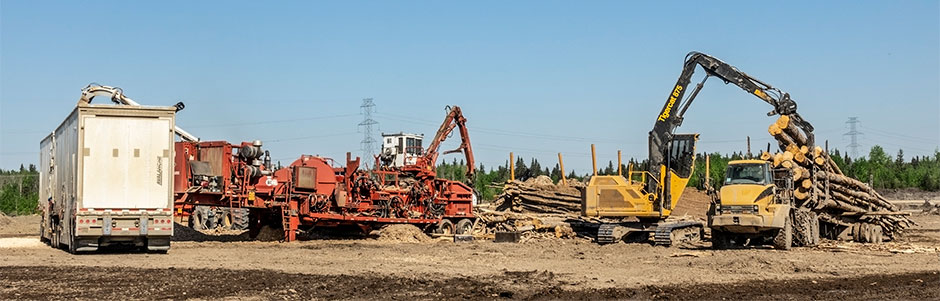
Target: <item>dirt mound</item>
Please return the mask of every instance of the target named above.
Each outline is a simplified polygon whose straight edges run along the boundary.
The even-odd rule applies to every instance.
[[[8,216],[1,212],[0,213],[0,227],[4,226],[12,222],[13,221],[12,218],[8,217]]]
[[[940,200],[940,192],[936,192],[926,191],[920,189],[914,188],[905,188],[903,189],[880,189],[878,190],[886,199],[891,200]]]
[[[541,175],[534,178],[530,178],[523,182],[527,185],[534,186],[555,186],[554,182],[550,177],[543,175]]]
[[[8,216],[4,215],[0,215],[0,236],[4,237],[25,236],[33,236],[38,235],[41,216],[37,215]]]
[[[685,189],[672,212],[672,216],[678,217],[687,215],[695,218],[699,218],[703,219],[707,218],[707,212],[711,203],[711,197],[703,191],[690,187]]]
[[[284,230],[280,228],[276,228],[272,227],[266,225],[261,228],[258,235],[256,236],[255,240],[262,241],[278,241],[284,239]]]
[[[426,235],[416,226],[408,224],[394,224],[383,227],[380,231],[377,240],[382,241],[398,242],[421,243],[433,241],[432,239]]]

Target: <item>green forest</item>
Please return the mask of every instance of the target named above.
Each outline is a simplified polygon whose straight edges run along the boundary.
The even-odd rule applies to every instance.
[[[865,182],[871,182],[876,189],[890,189],[913,188],[929,191],[940,191],[940,150],[936,150],[932,156],[915,156],[907,159],[901,149],[894,157],[886,153],[881,146],[873,146],[866,157],[851,158],[838,150],[830,151],[831,157],[847,175]],[[0,170],[0,212],[10,215],[30,214],[36,212],[38,199],[38,173],[34,165],[22,166],[17,170]],[[491,200],[501,192],[500,185],[510,178],[508,159],[503,165],[495,167],[478,165],[472,184],[483,200]],[[515,159],[514,165],[516,179],[524,180],[542,175],[548,176],[557,183],[561,178],[561,170],[556,161],[544,165],[534,158],[527,159],[520,157]],[[710,160],[710,174],[712,186],[718,187],[723,181],[725,169],[729,161],[748,157],[741,153],[724,154],[714,153],[708,156]],[[464,162],[455,160],[438,164],[437,171],[440,177],[458,181],[466,181],[466,167]],[[688,186],[699,188],[704,188],[705,162],[705,154],[697,154],[694,171]],[[609,161],[598,170],[598,174],[607,175],[617,174],[617,168],[613,161]],[[634,170],[646,170],[646,162],[631,159],[621,166],[625,174],[630,163],[634,164]],[[572,170],[567,173],[566,178],[581,180],[589,176],[591,172],[581,173]]]
[[[929,191],[940,191],[940,150],[936,150],[932,156],[917,156],[907,159],[901,149],[895,156],[889,156],[881,146],[873,146],[867,157],[851,158],[836,149],[830,152],[831,157],[845,174],[865,182],[870,182],[875,189],[891,189],[914,188]],[[508,162],[496,168],[479,165],[473,183],[483,200],[490,200],[500,193],[499,184],[507,181],[510,176]],[[546,174],[557,183],[561,177],[561,171],[556,161],[543,166],[537,159],[526,160],[520,157],[515,160],[516,180],[524,180]],[[739,153],[725,154],[713,153],[708,155],[710,162],[710,172],[711,184],[717,188],[723,183],[724,173],[729,161],[748,158],[747,154]],[[450,163],[445,162],[439,165],[437,170],[440,177],[454,180],[465,181],[465,162],[455,160]],[[706,154],[697,154],[694,171],[689,183],[689,187],[704,188],[705,164]],[[647,170],[647,162],[631,159],[620,166],[625,174],[629,164],[633,163],[635,171]],[[608,161],[606,165],[599,167],[598,174],[605,175],[617,174],[618,170],[613,161]],[[574,171],[569,171],[566,178],[582,180],[592,173],[579,174]]]
[[[9,215],[16,215],[31,214],[36,212],[39,197],[38,190],[39,184],[38,173],[34,165],[29,165],[28,168],[21,165],[18,170],[0,170],[0,212]]]

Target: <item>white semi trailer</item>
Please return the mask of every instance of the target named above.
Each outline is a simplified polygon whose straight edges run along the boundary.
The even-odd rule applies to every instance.
[[[41,238],[55,247],[63,247],[71,252],[90,251],[109,245],[129,245],[152,251],[165,252],[170,248],[170,238],[173,232],[173,191],[175,107],[156,107],[98,104],[93,105],[83,99],[59,127],[40,142],[40,207],[43,213],[40,229]]]

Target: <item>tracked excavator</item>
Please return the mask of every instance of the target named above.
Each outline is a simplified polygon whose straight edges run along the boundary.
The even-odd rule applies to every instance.
[[[681,74],[667,97],[664,105],[657,117],[653,128],[649,133],[649,147],[648,170],[634,172],[631,167],[626,177],[618,175],[610,176],[594,176],[582,193],[582,216],[600,218],[604,221],[598,228],[597,242],[602,244],[622,241],[645,240],[652,234],[654,245],[670,246],[677,243],[702,239],[704,231],[703,223],[695,221],[666,222],[681,196],[692,174],[695,158],[695,149],[699,134],[677,134],[673,132],[682,124],[686,112],[709,78],[716,77],[728,84],[733,84],[773,106],[768,116],[780,114],[790,115],[794,123],[806,132],[811,145],[813,140],[812,126],[796,113],[796,103],[785,93],[738,70],[734,67],[716,58],[700,52],[690,52],[686,57]],[[706,75],[685,98],[692,76],[698,67],[702,68]]]

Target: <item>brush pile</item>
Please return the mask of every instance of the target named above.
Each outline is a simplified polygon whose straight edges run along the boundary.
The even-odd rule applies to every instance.
[[[556,185],[549,177],[543,175],[523,181],[509,181],[503,187],[503,193],[496,197],[496,203],[498,210],[509,210],[515,212],[570,214],[579,214],[581,209],[581,195],[578,187],[584,186],[575,180],[569,180],[566,186],[560,183]]]
[[[818,213],[821,222],[841,226],[840,236],[844,238],[851,237],[854,241],[878,243],[888,238],[892,238],[903,229],[913,224],[898,208],[889,202],[869,185],[858,180],[844,175],[838,166],[821,147],[809,145],[807,138],[787,115],[782,115],[776,122],[770,125],[768,131],[778,143],[780,151],[774,154],[766,152],[761,154],[761,159],[771,162],[774,168],[785,168],[791,171],[794,188],[794,197],[797,206],[810,209]]]

